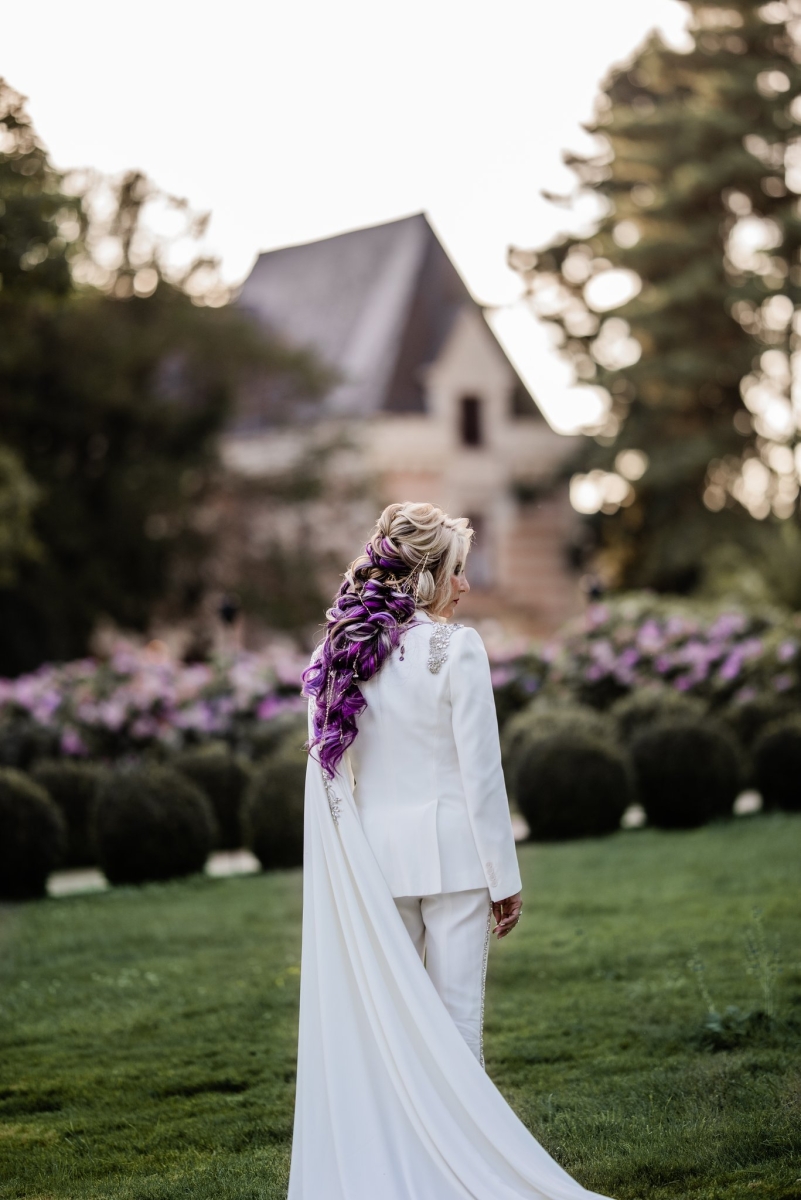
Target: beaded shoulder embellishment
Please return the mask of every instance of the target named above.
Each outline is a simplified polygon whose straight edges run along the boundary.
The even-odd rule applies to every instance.
[[[432,632],[429,643],[428,668],[432,674],[438,674],[447,659],[448,650],[451,638],[456,630],[463,628],[461,624],[437,624]]]

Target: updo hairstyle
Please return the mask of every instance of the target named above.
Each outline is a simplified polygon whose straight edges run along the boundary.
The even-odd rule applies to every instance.
[[[414,596],[416,607],[435,616],[446,606],[451,596],[450,581],[459,566],[463,567],[474,534],[466,518],[451,518],[439,508],[429,503],[404,502],[391,504],[381,513],[364,553],[352,562],[344,578],[349,590],[359,591],[369,579]]]
[[[451,598],[451,578],[464,563],[473,533],[466,518],[452,519],[432,504],[407,502],[388,505],[382,513],[365,550],[348,568],[335,600],[327,613],[326,637],[303,677],[303,694],[311,698],[313,732],[308,749],[315,752],[326,774],[333,778],[342,756],[357,734],[357,719],[367,703],[359,686],[377,673],[396,646],[404,630],[413,624],[416,610],[424,610],[437,619]]]

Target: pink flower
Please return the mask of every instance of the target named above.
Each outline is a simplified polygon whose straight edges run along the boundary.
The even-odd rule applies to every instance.
[[[76,757],[84,756],[89,753],[88,748],[78,732],[72,726],[68,726],[63,729],[60,739],[60,750],[65,756]]]
[[[776,652],[777,660],[782,663],[789,662],[796,655],[798,648],[798,643],[792,640],[786,640],[779,645]]]

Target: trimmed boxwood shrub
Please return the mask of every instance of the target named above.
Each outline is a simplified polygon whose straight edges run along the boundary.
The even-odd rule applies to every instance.
[[[504,727],[502,739],[502,760],[509,797],[516,797],[518,770],[522,757],[532,741],[554,735],[578,733],[602,740],[615,741],[615,726],[607,715],[584,705],[537,700],[511,718]]]
[[[20,771],[12,768],[0,768],[0,896],[5,899],[28,899],[44,895],[47,877],[63,861],[66,845],[66,827],[63,817],[44,789]]]
[[[43,787],[60,810],[66,823],[67,841],[65,866],[87,866],[97,863],[97,854],[93,841],[93,818],[98,789],[103,770],[95,763],[50,759],[39,761],[30,772],[34,781]]]
[[[273,754],[285,744],[295,742],[299,746],[305,743],[308,735],[308,716],[305,710],[301,712],[293,711],[283,711],[269,719],[259,723],[243,749],[255,760],[260,760]]]
[[[243,822],[247,844],[265,869],[288,868],[301,865],[303,860],[303,824],[305,780],[308,757],[294,736],[285,741],[276,752],[258,765],[247,789],[243,809]]]
[[[623,813],[633,799],[631,771],[627,756],[611,742],[592,733],[577,728],[531,738],[520,755],[515,782],[515,790],[519,807],[529,826],[533,840],[551,841],[602,835],[618,830]]]
[[[174,757],[170,765],[178,770],[201,789],[211,803],[217,823],[218,833],[216,848],[226,850],[237,849],[243,845],[241,811],[244,792],[250,777],[250,770],[245,762],[231,753],[225,743],[212,743],[207,746],[187,751]]]
[[[756,788],[762,793],[764,808],[801,812],[801,716],[794,716],[769,724],[754,745],[754,772]]]
[[[4,713],[0,720],[0,765],[26,770],[37,759],[57,754],[59,747],[59,736],[55,727],[45,727],[37,723],[30,715],[18,712]]]
[[[611,708],[610,715],[615,720],[619,738],[627,747],[638,733],[659,721],[677,719],[696,721],[703,719],[707,712],[707,706],[701,699],[667,688],[637,690],[619,700]]]
[[[631,750],[639,799],[652,825],[667,829],[684,829],[698,827],[713,819],[730,816],[742,782],[742,766],[736,741],[726,727],[709,718],[699,721],[682,718],[659,721],[643,730],[632,739]]]
[[[210,804],[199,788],[179,772],[164,766],[140,766],[129,770],[118,770],[104,781],[99,790],[95,820],[95,834],[100,864],[110,881],[115,884],[137,883],[174,878],[201,871],[216,839],[215,821]]]
[[[770,725],[794,714],[794,707],[792,702],[775,694],[762,694],[742,703],[729,705],[722,715],[727,724],[732,730],[738,742],[747,750],[751,750],[760,734]]]

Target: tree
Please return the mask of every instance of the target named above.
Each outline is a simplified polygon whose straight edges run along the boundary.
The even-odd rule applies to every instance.
[[[0,580],[0,673],[14,673],[48,659],[82,654],[98,618],[108,617],[127,627],[145,628],[156,603],[169,599],[174,612],[187,611],[200,597],[206,540],[193,526],[193,512],[217,470],[216,440],[243,377],[256,371],[281,389],[315,389],[315,371],[307,357],[274,344],[241,311],[220,303],[221,295],[212,262],[194,257],[182,269],[171,268],[164,245],[150,233],[144,215],[148,204],[158,203],[184,214],[183,235],[196,236],[203,223],[183,203],[161,195],[140,173],[131,172],[115,183],[88,176],[67,181],[52,169],[15,92],[0,82],[0,261],[3,273],[0,318],[4,334],[0,358],[0,421],[4,440],[38,490],[31,530],[42,552],[21,557],[13,580]],[[102,219],[94,212],[100,187],[108,192]]]
[[[611,398],[607,420],[585,447],[573,491],[577,506],[590,516],[600,571],[613,586],[650,586],[669,591],[690,591],[703,583],[718,546],[727,542],[749,557],[766,555],[797,503],[798,486],[792,447],[797,432],[788,396],[790,354],[797,346],[793,315],[801,293],[801,224],[795,192],[801,191],[801,102],[787,103],[801,91],[800,0],[761,5],[745,0],[715,3],[689,2],[694,48],[687,54],[669,49],[653,34],[630,62],[610,73],[588,131],[597,137],[600,151],[592,157],[568,156],[582,192],[593,193],[603,214],[590,236],[559,238],[533,261],[519,255],[534,308],[555,323],[579,379],[603,387]]]

